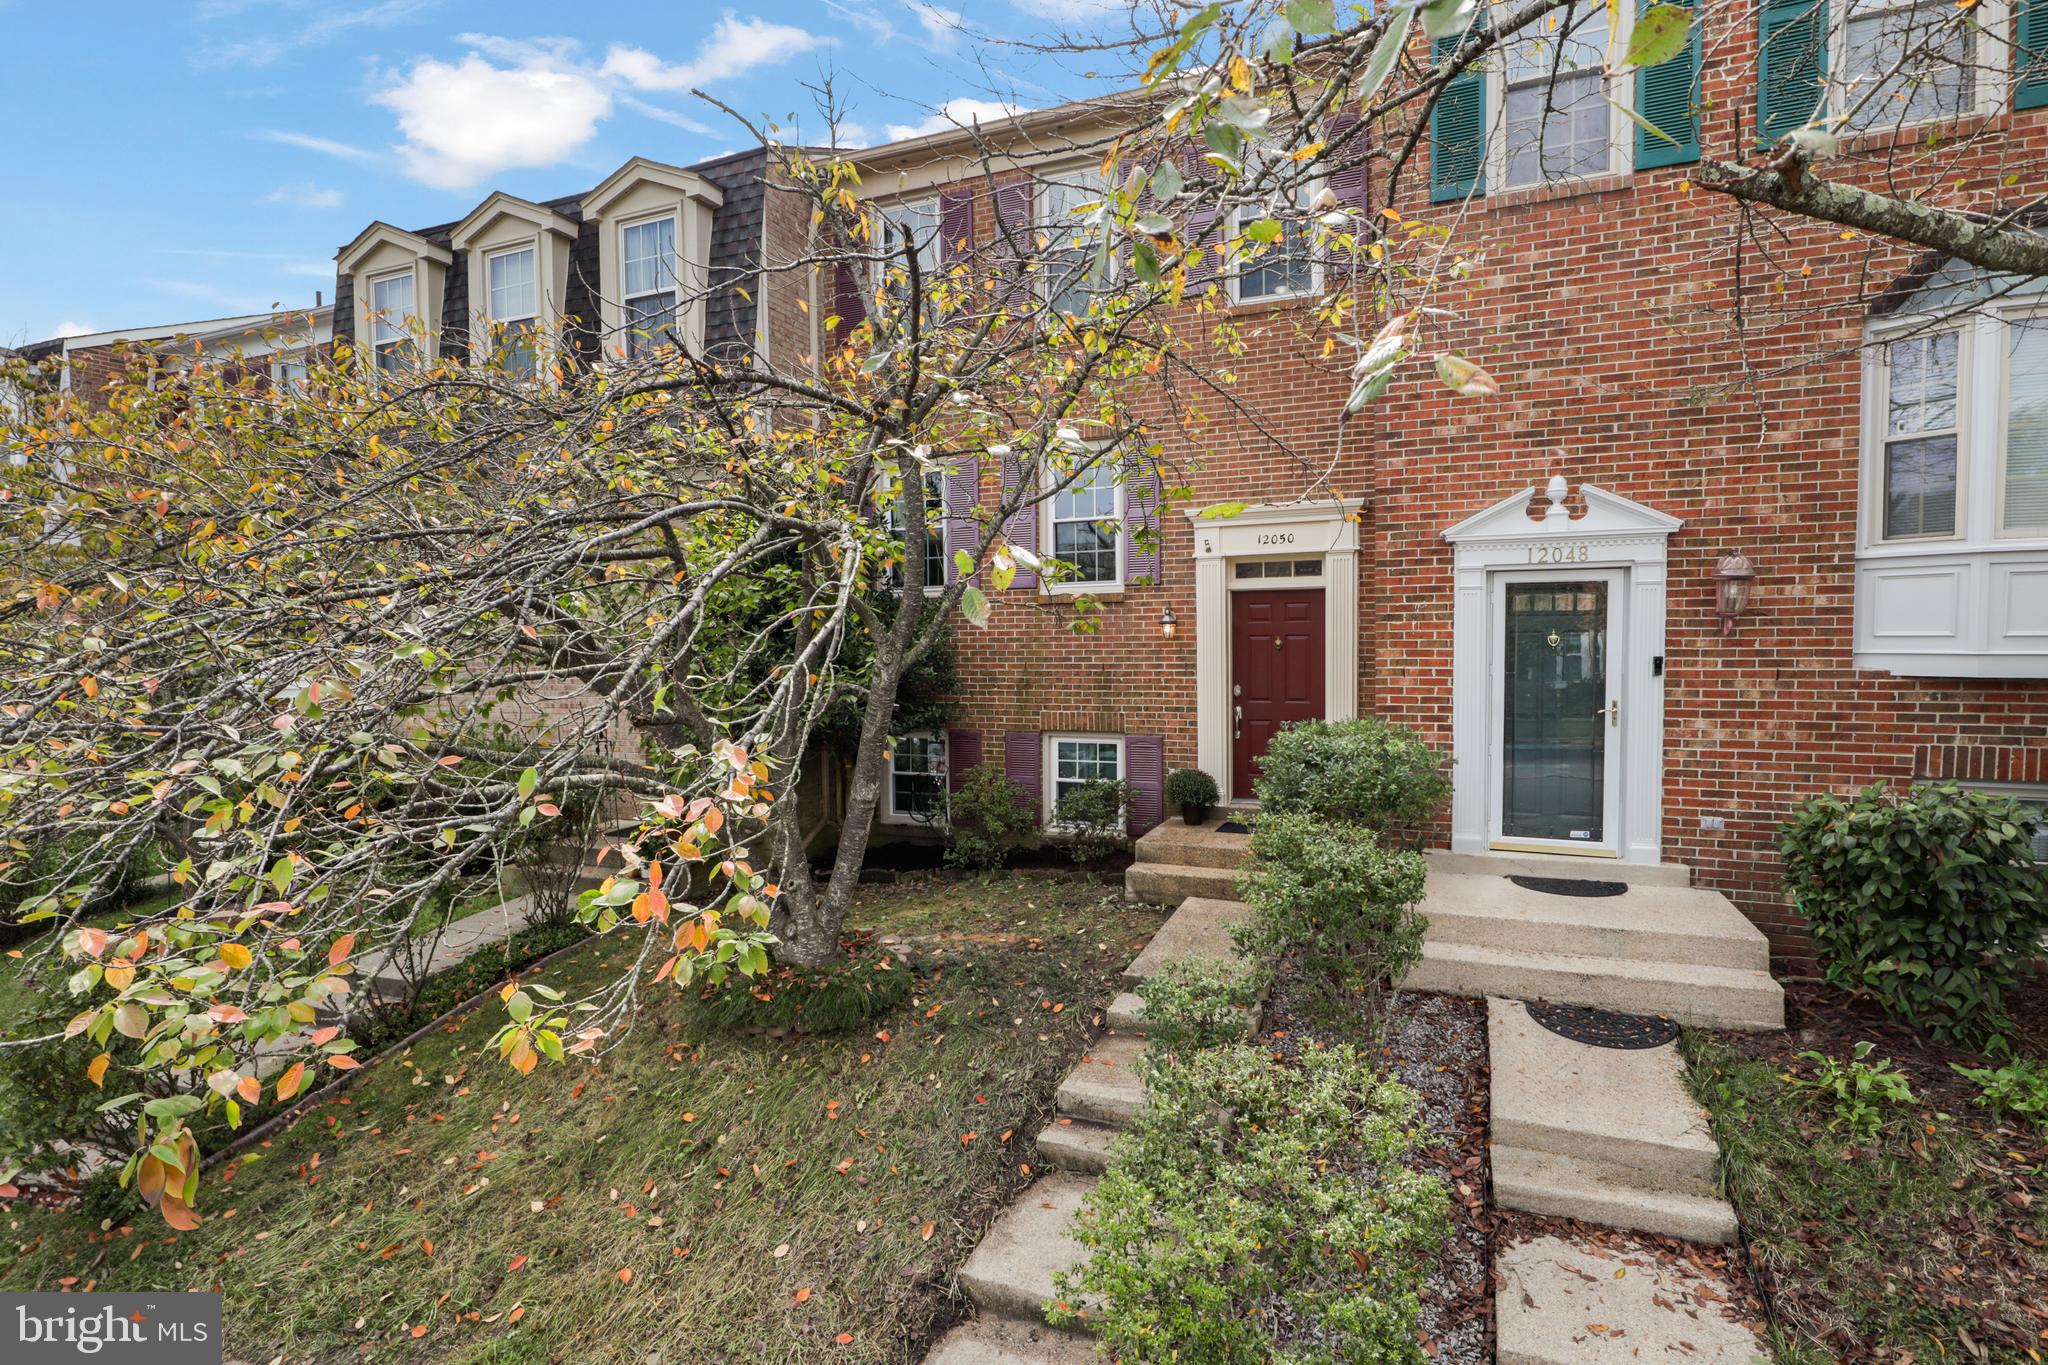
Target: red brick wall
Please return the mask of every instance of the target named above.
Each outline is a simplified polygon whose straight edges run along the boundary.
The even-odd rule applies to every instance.
[[[1851,620],[1858,478],[1859,337],[1869,294],[1906,270],[1915,254],[1827,226],[1782,219],[1752,234],[1728,199],[1690,186],[1686,167],[1615,177],[1584,186],[1431,207],[1419,166],[1403,177],[1419,197],[1398,201],[1403,216],[1451,228],[1452,252],[1477,262],[1469,282],[1434,300],[1458,311],[1430,347],[1457,346],[1487,366],[1502,384],[1497,399],[1456,398],[1418,362],[1348,429],[1337,421],[1346,382],[1294,308],[1237,310],[1246,350],[1226,363],[1257,423],[1213,403],[1192,502],[1290,500],[1308,483],[1302,463],[1333,468],[1332,491],[1370,499],[1362,528],[1361,708],[1414,726],[1447,750],[1451,740],[1451,553],[1439,533],[1459,519],[1556,472],[1685,518],[1670,540],[1663,843],[1665,859],[1693,865],[1698,883],[1727,892],[1793,960],[1806,954],[1803,931],[1780,897],[1776,836],[1790,804],[1817,790],[1941,775],[2048,781],[2048,682],[1917,681],[1853,668]],[[1180,503],[1165,515],[1162,582],[1104,602],[1098,633],[1075,634],[1036,595],[1011,590],[984,632],[960,625],[963,725],[987,732],[991,755],[1003,730],[1068,728],[1163,734],[1170,767],[1195,762],[1193,539]],[[2048,111],[1994,120],[1915,175],[1956,200],[2020,202],[2048,191]],[[1712,38],[1710,151],[1728,152],[1753,121],[1752,42],[1729,32]],[[1759,571],[1753,606],[1727,640],[1715,620],[1713,574],[1722,553],[1739,546]],[[1208,320],[1182,311],[1183,354],[1204,364]],[[1882,149],[1828,166],[1830,176],[1879,175]],[[1196,448],[1166,428],[1169,459],[1192,461]],[[1158,617],[1171,604],[1182,625],[1176,640],[1161,639]],[[992,226],[984,200],[977,235]]]

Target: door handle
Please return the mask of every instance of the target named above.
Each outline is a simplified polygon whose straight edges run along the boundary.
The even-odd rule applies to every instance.
[[[1618,727],[1619,721],[1619,700],[1611,700],[1605,712],[1611,726]],[[1597,711],[1592,714],[1596,720],[1600,718],[1603,712]]]
[[[1232,709],[1233,715],[1233,739],[1240,737],[1240,729],[1242,717],[1242,705],[1233,705]]]

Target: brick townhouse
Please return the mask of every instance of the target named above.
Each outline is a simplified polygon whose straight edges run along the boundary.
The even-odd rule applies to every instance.
[[[302,381],[308,365],[332,343],[334,307],[317,297],[313,308],[151,325],[54,338],[18,347],[20,357],[40,365],[56,384],[91,404],[116,379],[126,376],[139,364],[179,365],[197,356],[280,385]]]
[[[1702,148],[1735,159],[1857,90],[1823,78],[1908,47],[1904,32],[1947,8],[1837,13],[1809,2],[1715,10],[1679,57],[1651,71],[1602,77],[1606,6],[1580,7],[1556,32],[1452,84],[1388,204],[1382,175],[1337,168],[1330,184],[1362,211],[1444,228],[1471,272],[1433,301],[1456,311],[1427,344],[1459,348],[1498,378],[1497,398],[1455,396],[1417,360],[1382,398],[1342,425],[1349,354],[1330,359],[1302,301],[1331,282],[1306,241],[1239,268],[1204,265],[1188,290],[1243,331],[1235,410],[1212,402],[1202,457],[1163,421],[1166,458],[1194,495],[1159,512],[1144,481],[1088,480],[1006,534],[1076,565],[1074,584],[1051,587],[1020,574],[984,631],[961,629],[959,715],[952,730],[899,743],[886,820],[914,824],[932,804],[932,770],[998,760],[1045,814],[1068,783],[1103,774],[1134,783],[1139,827],[1159,821],[1164,772],[1197,765],[1242,803],[1269,734],[1290,720],[1372,714],[1413,726],[1455,759],[1455,798],[1440,839],[1452,849],[1690,865],[1697,884],[1725,892],[1792,957],[1805,953],[1797,918],[1781,898],[1776,840],[1790,804],[1819,790],[1951,778],[2048,803],[2048,321],[2031,286],[1997,291],[1894,244],[1781,215],[1754,232],[1731,202],[1689,182]],[[1933,181],[1980,206],[2026,204],[2048,191],[2048,79],[2012,54],[2048,51],[2048,5],[1990,10],[1921,81],[1889,83],[1851,130],[1830,177],[1927,185],[1929,130],[1944,135]],[[984,246],[1021,218],[1052,225],[1079,199],[1112,126],[1093,105],[1021,117],[992,183],[966,135],[936,135],[863,153],[863,181],[891,219],[925,233],[934,259]],[[947,536],[973,537],[1004,476],[994,461],[944,487]],[[1102,602],[1097,633],[1075,635],[1057,607],[1079,585]],[[1179,320],[1193,339],[1216,321],[1189,304]],[[1666,136],[1647,135],[1617,105],[1633,105]],[[1556,43],[1567,50],[1545,115]],[[1156,520],[1156,549],[1128,532]]]

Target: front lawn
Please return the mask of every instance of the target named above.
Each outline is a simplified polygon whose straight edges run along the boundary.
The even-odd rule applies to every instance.
[[[1949,1062],[1981,1063],[1961,1053],[1929,1045],[1825,988],[1792,987],[1788,999],[1791,1028],[1781,1035],[1723,1035],[1689,1032],[1685,1043],[1696,1097],[1711,1111],[1729,1197],[1740,1215],[1758,1283],[1773,1304],[1773,1345],[1781,1365],[1816,1365],[1837,1360],[1907,1361],[2040,1360],[2048,1351],[2048,1129],[1993,1114],[1974,1103],[1977,1088],[1950,1071]],[[1914,1103],[1880,1104],[1876,1139],[1857,1139],[1832,1094],[1812,1087],[1818,1068],[1805,1051],[1847,1063],[1863,1040],[1875,1044],[1865,1064],[1887,1058],[1913,1089]],[[2048,1056],[2048,1038],[2017,1038],[2021,1055]]]
[[[230,1356],[460,1361],[759,1360],[900,1360],[958,1311],[947,1283],[988,1218],[1030,1179],[1031,1140],[1050,1113],[1052,1088],[1082,1050],[1123,966],[1161,919],[1102,882],[1012,877],[985,884],[928,882],[866,889],[852,919],[934,952],[912,999],[850,1036],[778,1039],[707,1033],[695,1007],[656,987],[632,1035],[595,1070],[577,1062],[520,1079],[483,1050],[501,1016],[488,1006],[370,1072],[356,1090],[302,1119],[201,1198],[206,1224],[181,1238],[146,1214],[103,1235],[81,1216],[14,1207],[0,1261],[0,1289],[223,1289]],[[627,948],[597,939],[555,965],[545,978],[565,987],[619,970]]]

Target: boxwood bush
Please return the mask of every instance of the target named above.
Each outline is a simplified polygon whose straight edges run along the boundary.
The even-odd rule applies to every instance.
[[[1135,988],[1143,1002],[1143,1028],[1150,1048],[1161,1054],[1188,1052],[1247,1041],[1258,993],[1255,979],[1242,965],[1198,957],[1172,958]]]
[[[1452,786],[1441,756],[1410,729],[1368,717],[1335,722],[1317,720],[1298,723],[1275,734],[1259,764],[1261,774],[1254,786],[1264,812],[1312,814],[1333,821],[1359,824],[1383,831],[1410,830],[1433,822],[1449,800]]]
[[[1873,999],[1897,1019],[1940,1042],[1980,1046],[2006,1028],[2005,997],[2042,953],[2042,934],[2048,927],[2048,880],[2030,858],[2035,819],[2015,800],[1946,784],[1924,785],[1900,794],[1879,784],[1848,798],[1826,793],[1799,804],[1782,837],[1787,889],[1810,926],[1825,973],[1838,986]]]
[[[1308,814],[1261,814],[1252,829],[1250,866],[1238,877],[1237,891],[1252,913],[1234,932],[1241,952],[1268,972],[1291,957],[1320,1016],[1350,1027],[1376,1028],[1384,1013],[1386,994],[1420,957],[1427,920],[1415,909],[1423,894],[1427,863],[1419,853],[1385,848],[1371,829],[1356,825],[1333,823]]]

